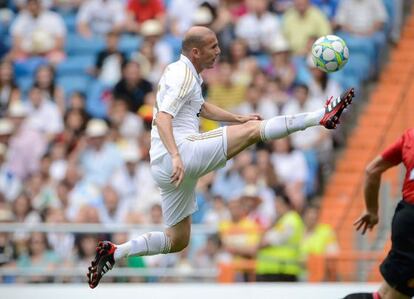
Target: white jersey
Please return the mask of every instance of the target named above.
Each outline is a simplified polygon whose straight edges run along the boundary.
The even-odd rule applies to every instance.
[[[172,121],[173,133],[178,147],[189,135],[199,133],[199,113],[204,102],[201,90],[202,79],[195,69],[193,65],[186,56],[182,55],[179,60],[167,66],[159,82],[155,105],[153,111],[153,119],[155,119],[157,113],[161,111],[169,113],[174,117]],[[156,126],[153,121],[151,136],[151,147],[150,151],[151,163],[168,153],[168,152],[161,140]]]

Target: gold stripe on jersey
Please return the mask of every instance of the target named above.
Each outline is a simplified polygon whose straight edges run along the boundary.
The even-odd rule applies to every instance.
[[[192,78],[193,77],[189,68],[186,66],[185,70],[185,74],[183,84],[177,97],[171,104],[172,105],[174,110],[176,109],[178,104],[179,100],[181,100],[187,92],[190,86],[191,86]]]
[[[186,139],[190,141],[195,141],[209,139],[213,138],[220,137],[223,135],[223,131],[221,130],[217,131],[212,131],[197,135],[192,135],[187,137]]]

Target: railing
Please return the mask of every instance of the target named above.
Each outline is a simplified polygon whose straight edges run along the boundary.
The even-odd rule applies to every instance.
[[[33,224],[17,223],[0,223],[0,232],[19,233],[37,232],[52,233],[121,233],[119,232],[139,234],[151,231],[162,231],[165,227],[157,225],[142,225],[112,224],[108,225],[84,223],[69,224],[63,223],[56,224],[48,223]],[[213,281],[219,276],[219,269],[213,265],[208,268],[194,268],[190,267],[182,268],[178,267],[174,268],[136,268],[116,267],[104,276],[111,278],[124,277],[161,277],[191,279],[203,279]],[[0,282],[2,277],[30,277],[34,276],[53,277],[57,280],[64,278],[76,278],[78,277],[85,278],[87,269],[83,267],[70,267],[64,265],[58,268],[36,267],[19,268],[8,266],[0,267]],[[204,235],[217,233],[217,227],[210,225],[192,225],[192,235]]]

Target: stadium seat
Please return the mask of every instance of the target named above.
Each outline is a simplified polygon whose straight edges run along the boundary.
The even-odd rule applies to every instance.
[[[70,94],[74,92],[75,91],[86,92],[88,85],[90,81],[90,77],[85,75],[67,75],[69,76],[64,76],[58,77],[57,81],[58,85],[62,87],[64,89],[65,93],[66,94]]]
[[[138,50],[140,47],[143,39],[138,36],[126,35],[122,35],[119,42],[119,46],[118,47],[120,51],[125,53],[128,57],[134,52]]]
[[[23,95],[26,95],[29,90],[33,84],[34,80],[33,76],[22,76],[17,78],[16,82]]]
[[[93,55],[77,55],[73,56],[70,56],[64,61],[57,65],[56,71],[58,76],[77,75],[85,74],[88,68],[90,68],[94,66],[95,60],[95,56]]]
[[[111,88],[98,80],[93,80],[88,87],[87,93],[86,108],[87,112],[93,117],[98,118],[106,118],[111,98]]]
[[[104,48],[105,44],[104,39],[100,37],[85,38],[77,34],[68,34],[66,41],[65,49],[69,56],[74,55],[94,55],[99,51]]]
[[[76,14],[72,13],[66,13],[68,14],[63,14],[62,16],[68,32],[69,34],[72,33],[76,33]]]

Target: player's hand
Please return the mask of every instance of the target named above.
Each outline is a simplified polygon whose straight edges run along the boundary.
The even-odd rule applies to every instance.
[[[247,122],[251,120],[262,120],[262,117],[258,114],[254,113],[254,114],[245,115],[241,115],[237,116],[237,120],[239,123],[243,123]]]
[[[361,233],[364,235],[368,228],[371,231],[373,227],[377,224],[379,220],[378,215],[368,212],[366,212],[354,222],[354,226],[355,226],[357,231],[359,231],[361,228]]]
[[[184,178],[184,165],[179,154],[178,153],[174,155],[172,155],[172,170],[171,181],[169,181],[177,187],[179,186]]]

